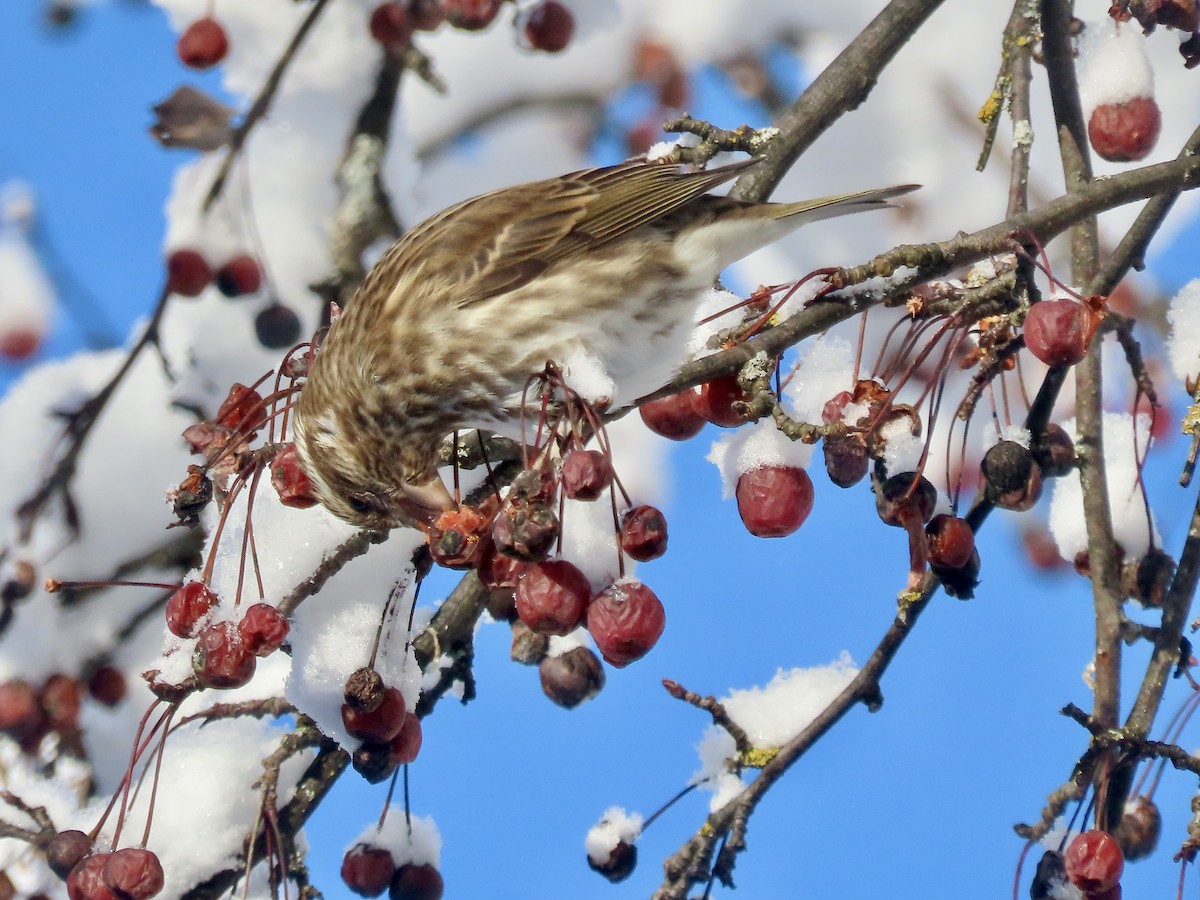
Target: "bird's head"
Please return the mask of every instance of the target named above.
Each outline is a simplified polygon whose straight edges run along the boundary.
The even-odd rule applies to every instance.
[[[293,425],[295,447],[320,503],[341,519],[362,528],[385,530],[402,526],[428,527],[442,510],[453,508],[453,501],[437,471],[438,440],[407,432],[400,421],[375,413],[362,403],[324,403],[310,378],[295,407]]]

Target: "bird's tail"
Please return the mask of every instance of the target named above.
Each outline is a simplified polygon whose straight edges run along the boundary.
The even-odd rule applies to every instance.
[[[895,206],[888,201],[918,189],[921,185],[908,184],[835,195],[791,203],[768,204],[774,218],[789,220],[799,216],[799,221],[789,222],[792,228],[807,223],[849,214]]]

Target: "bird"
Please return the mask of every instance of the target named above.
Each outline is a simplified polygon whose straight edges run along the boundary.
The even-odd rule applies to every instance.
[[[669,335],[692,322],[692,312],[725,267],[807,222],[884,207],[917,186],[901,185],[789,203],[743,201],[709,193],[760,162],[755,158],[707,170],[686,171],[676,164],[637,160],[502,188],[450,206],[407,231],[380,257],[320,343],[294,407],[292,422],[294,447],[321,505],[350,524],[376,530],[428,525],[454,502],[437,470],[441,441],[455,430],[510,428],[520,418],[526,384],[550,363],[583,356],[597,362],[615,381],[655,361]]]

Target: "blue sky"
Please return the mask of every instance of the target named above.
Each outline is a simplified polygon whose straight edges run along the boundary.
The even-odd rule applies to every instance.
[[[778,543],[747,536],[704,456],[713,436],[708,432],[674,450],[670,553],[641,570],[668,607],[667,632],[660,647],[642,663],[609,674],[601,697],[569,713],[543,699],[535,671],[507,661],[507,630],[493,625],[480,631],[476,653],[479,698],[466,708],[447,701],[426,724],[424,749],[410,772],[415,813],[436,817],[442,838],[447,897],[646,897],[658,882],[659,863],[700,825],[707,796],[691,796],[656,823],[640,843],[641,865],[631,880],[613,888],[585,869],[582,837],[608,805],[621,805],[648,814],[681,787],[698,766],[694,747],[707,723],[701,714],[667,697],[657,682],[667,676],[703,694],[767,682],[778,666],[826,664],[845,649],[861,663],[890,623],[908,555],[902,533],[879,524],[864,485],[846,494],[817,477],[815,511],[799,533]],[[983,584],[974,602],[936,599],[883,683],[885,704],[875,715],[856,708],[768,797],[753,819],[736,875],[739,897],[849,897],[1008,896],[1020,844],[1010,826],[1038,815],[1046,794],[1064,781],[1085,743],[1083,731],[1056,713],[1069,700],[1086,707],[1090,698],[1080,676],[1090,654],[1091,618],[1088,585],[1073,574],[1029,576],[1010,516],[998,515],[982,537]],[[99,304],[120,335],[151,307],[160,283],[163,205],[178,158],[147,138],[148,108],[183,79],[164,20],[155,9],[117,1],[86,10],[78,28],[53,34],[42,26],[32,0],[0,5],[0,181],[19,177],[34,185],[40,213],[39,242],[55,251],[51,270],[82,302]],[[385,792],[348,775],[309,828],[313,879],[329,898],[344,894],[336,872],[345,846],[376,814]],[[1158,855],[1127,870],[1125,896],[1169,896],[1179,875],[1168,859],[1187,822],[1188,779],[1168,772],[1164,793],[1164,842]],[[1176,435],[1151,486],[1166,513],[1160,524],[1169,551],[1183,539],[1191,501],[1170,484],[1185,449]],[[1193,231],[1154,264],[1168,287],[1196,275]],[[79,328],[64,317],[42,358],[79,346]],[[1178,683],[1168,691],[1167,712],[1186,696]],[[0,362],[0,391],[18,370]],[[215,89],[215,77],[187,73],[188,80]]]

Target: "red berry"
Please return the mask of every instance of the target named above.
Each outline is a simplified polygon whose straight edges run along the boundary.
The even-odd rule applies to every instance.
[[[430,550],[434,561],[447,568],[463,570],[477,567],[491,543],[490,531],[492,523],[476,508],[464,505],[454,509],[443,511],[435,520],[428,534]]]
[[[166,604],[166,621],[168,629],[171,633],[184,638],[192,637],[197,634],[201,625],[219,601],[217,595],[200,581],[189,581],[173,593]]]
[[[92,839],[80,830],[68,830],[57,833],[48,843],[45,849],[47,864],[58,877],[66,879],[71,872],[92,850]]]
[[[41,706],[50,725],[57,731],[72,730],[76,728],[82,704],[82,693],[79,681],[72,677],[61,673],[56,673],[49,676],[40,693]]]
[[[244,434],[251,434],[267,422],[268,412],[262,397],[256,390],[235,382],[219,408],[214,420],[218,424]]]
[[[289,507],[301,509],[310,507],[318,503],[311,482],[302,467],[294,444],[288,442],[276,454],[271,463],[271,482],[282,504]]]
[[[1106,160],[1114,162],[1125,162],[1141,160],[1147,156],[1156,144],[1161,128],[1161,115],[1158,105],[1152,97],[1137,97],[1123,103],[1107,103],[1097,106],[1091,115],[1088,126],[1089,140],[1096,153]]]
[[[420,719],[411,712],[406,712],[400,730],[392,740],[389,745],[392,763],[397,766],[411,763],[418,757],[423,741],[423,733]]]
[[[745,423],[745,418],[732,406],[736,402],[743,402],[749,399],[738,383],[737,374],[719,377],[702,385],[694,401],[696,410],[706,420],[716,425],[729,428],[737,427]]]
[[[447,19],[453,27],[470,31],[482,30],[492,23],[499,12],[502,0],[443,0]]]
[[[286,617],[270,604],[259,602],[248,607],[243,617],[238,623],[238,632],[248,652],[260,657],[266,656],[278,649],[284,642],[290,630],[290,626]]]
[[[695,404],[696,392],[691,389],[645,403],[639,409],[642,420],[651,431],[672,440],[686,440],[696,435],[702,430],[706,420],[696,410]]]
[[[588,607],[587,628],[605,659],[614,666],[623,667],[645,655],[656,643],[665,628],[665,612],[661,602],[649,588],[636,579],[623,579],[612,584],[594,597]]]
[[[269,349],[284,349],[292,346],[298,341],[301,331],[301,323],[297,314],[284,304],[272,303],[261,310],[255,318],[255,331],[257,339],[262,346]]]
[[[530,10],[524,24],[524,34],[531,48],[547,52],[559,52],[569,44],[574,33],[575,23],[573,13],[557,0],[545,0]]]
[[[445,19],[446,13],[443,0],[408,0],[408,14],[413,27],[420,31],[435,31]]]
[[[350,890],[363,897],[377,897],[387,890],[395,874],[396,869],[391,853],[384,849],[363,843],[359,843],[346,852],[341,867],[341,876],[343,881]]]
[[[387,48],[401,48],[409,43],[414,27],[404,6],[398,2],[383,2],[372,11],[369,22],[370,33],[377,42]]]
[[[232,621],[213,623],[203,629],[198,636],[192,659],[193,669],[202,684],[208,687],[219,689],[232,689],[248,683],[253,676],[256,666],[256,659],[242,640],[237,627]]]
[[[110,855],[103,869],[104,882],[126,900],[145,900],[156,895],[162,890],[164,882],[164,873],[160,862],[156,854],[149,850],[129,847],[116,850]]]
[[[567,634],[578,626],[586,610],[592,591],[589,581],[577,567],[564,560],[553,560],[529,565],[517,584],[515,592],[516,609],[522,621],[532,630],[540,634]]]
[[[822,412],[822,419],[825,424],[842,421],[846,407],[853,402],[853,395],[848,391],[842,391],[825,403]]]
[[[104,665],[97,668],[88,679],[88,691],[90,696],[103,706],[112,707],[120,703],[127,694],[127,685],[125,677],[122,671],[111,665]]]
[[[401,730],[406,712],[406,705],[402,694],[394,687],[385,687],[381,703],[372,712],[357,710],[348,704],[343,704],[341,710],[343,724],[350,735],[356,739],[364,742],[384,744],[391,741]]]
[[[0,356],[13,361],[21,361],[33,355],[40,347],[42,339],[41,333],[30,328],[15,328],[0,334]]]
[[[25,680],[13,680],[0,684],[0,731],[18,741],[26,739],[39,731],[44,721],[43,713],[35,692]]]
[[[644,505],[629,509],[621,519],[620,541],[623,551],[632,558],[639,561],[648,561],[661,557],[666,551],[668,538],[667,527],[663,514],[655,507]]]
[[[103,876],[105,867],[112,853],[97,853],[82,860],[70,872],[67,878],[67,889],[69,900],[121,900],[118,894],[105,883]]]
[[[611,463],[605,454],[597,450],[584,450],[576,449],[567,453],[563,461],[561,477],[564,494],[569,498],[586,501],[598,499],[613,481],[613,471]]]
[[[485,587],[490,591],[494,591],[504,588],[514,589],[525,567],[525,563],[498,550],[490,542],[478,567],[478,574]]]
[[[214,18],[206,17],[194,22],[185,29],[177,42],[177,55],[186,66],[201,70],[209,68],[218,63],[225,57],[228,51],[228,39],[223,27]]]
[[[1087,894],[1101,893],[1110,889],[1120,880],[1124,866],[1124,858],[1116,839],[1106,832],[1098,830],[1090,830],[1077,835],[1068,846],[1064,854],[1065,871],[1070,882]]]
[[[176,249],[169,254],[166,262],[167,272],[167,291],[187,297],[196,297],[212,282],[213,274],[209,264],[199,252],[188,249]]]
[[[940,514],[933,517],[926,527],[930,564],[950,568],[961,568],[967,564],[975,548],[974,533],[965,520],[954,516]]]
[[[742,474],[739,478],[735,491],[739,514],[749,533],[759,537],[782,537],[793,533],[800,527],[811,512],[814,500],[813,484],[806,471],[797,467],[764,466]]]
[[[249,255],[243,254],[233,258],[224,264],[217,272],[215,277],[217,289],[224,295],[231,298],[256,293],[262,287],[262,270],[257,260]]]
[[[438,870],[429,864],[408,863],[398,868],[389,889],[390,900],[441,900],[444,893],[444,881]]]
[[[1047,365],[1075,365],[1085,356],[1098,323],[1098,318],[1087,306],[1070,299],[1063,298],[1039,301],[1031,307],[1024,321],[1023,330],[1026,346],[1035,357]]]

